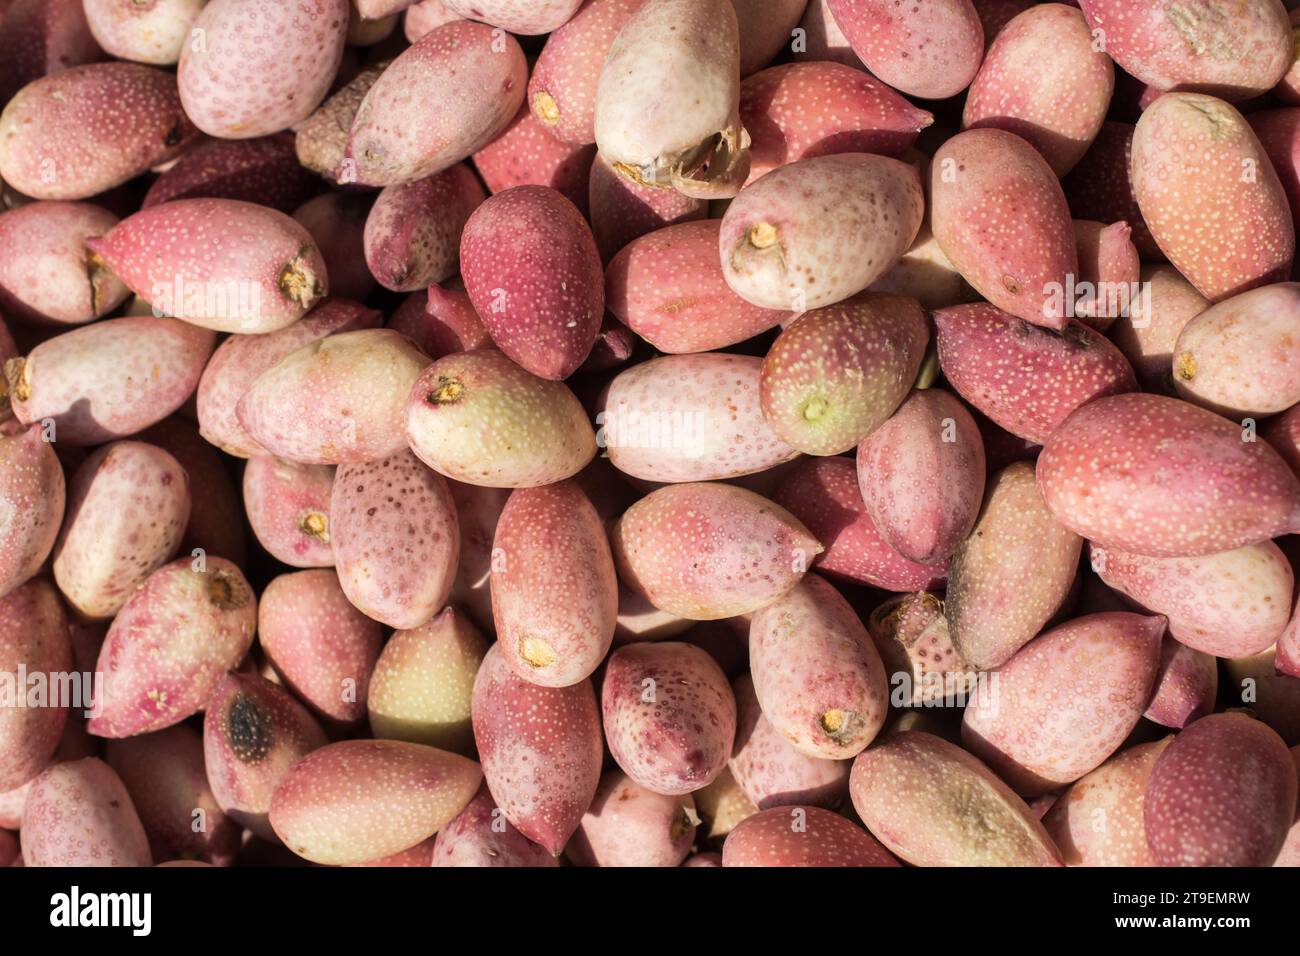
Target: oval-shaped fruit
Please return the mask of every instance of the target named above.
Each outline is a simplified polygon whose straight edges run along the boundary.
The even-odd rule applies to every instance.
[[[142,442],[126,441],[105,445],[88,456],[76,471],[68,490],[68,515],[54,549],[53,574],[68,603],[86,618],[111,619],[146,578],[175,554],[191,512],[191,489],[185,469],[165,450]]]
[[[951,639],[942,601],[927,591],[893,597],[875,609],[866,620],[868,631],[881,657],[889,681],[891,703],[903,707],[931,707],[964,706],[980,677],[958,655]]]
[[[331,545],[330,500],[336,468],[325,465],[300,465],[270,456],[254,456],[245,466],[243,478],[243,498],[249,525],[263,548],[277,560],[297,568],[332,567],[335,559]]]
[[[805,159],[769,173],[736,198],[723,215],[719,244],[724,277],[734,292],[756,306],[800,312],[840,302],[862,291],[887,272],[911,245],[923,223],[924,199],[917,168],[896,159],[864,153],[843,153]]]
[[[469,804],[483,779],[479,765],[464,757],[417,744],[387,740],[349,740],[327,745],[311,752],[291,768],[274,792],[270,812],[271,827],[291,851],[313,862],[334,865],[365,862],[405,850],[431,837]]]
[[[384,646],[371,677],[367,703],[371,730],[376,737],[422,743],[449,751],[468,754],[472,752],[471,697],[475,677],[489,644],[462,612],[449,605],[429,622],[414,629],[396,631]]]
[[[185,44],[180,51],[177,79],[183,108],[201,130],[215,137],[230,139],[252,138],[285,129],[306,118],[324,99],[338,71],[347,35],[349,8],[348,0],[301,0],[288,4],[274,0],[210,0],[195,21],[193,31],[198,40]]]
[[[961,656],[978,670],[996,669],[1032,639],[1064,603],[1076,574],[1083,539],[1056,519],[1043,500],[1031,462],[1017,462],[1006,467],[990,480],[982,510],[969,537],[954,553],[946,598],[946,612],[953,642]]]
[[[376,65],[364,68],[326,100],[306,119],[295,127],[295,151],[302,166],[315,172],[329,182],[345,186],[356,181],[356,163],[345,161],[346,149],[354,119],[364,98],[388,65],[384,60]]]
[[[618,610],[617,581],[604,525],[582,488],[572,480],[541,487],[515,489],[502,512],[495,531],[491,585],[493,617],[501,651],[519,676],[543,686],[570,686],[588,677],[603,661],[612,642]]]
[[[761,360],[756,357],[716,353],[663,356],[621,371],[609,384],[597,416],[600,433],[598,440],[617,469],[634,477],[652,481],[676,482],[724,479],[761,472],[797,456],[798,452],[776,436],[763,416],[759,402]]]
[[[913,866],[1061,866],[1058,852],[1034,812],[981,762],[954,744],[922,731],[902,731],[888,736],[856,757],[849,782],[853,805],[866,826],[893,853]]]
[[[237,416],[250,437],[272,454],[304,464],[334,464],[370,462],[397,454],[406,448],[401,411],[412,386],[428,363],[427,358],[407,337],[388,329],[366,329],[332,334],[297,349],[257,376],[237,405]]]
[[[161,70],[133,63],[113,62],[74,66],[35,80],[11,98],[0,116],[0,176],[9,186],[34,199],[83,199],[105,192],[180,154],[197,133],[182,107],[174,76]]]
[[[755,611],[793,588],[822,547],[790,513],[751,491],[725,484],[690,483],[666,486],[648,494],[625,512],[611,532],[611,543],[621,579],[661,609],[691,620],[711,620],[731,617]]]
[[[96,689],[95,710],[87,726],[93,735],[105,737],[125,737],[170,727],[202,709],[225,672],[239,665],[251,645],[257,617],[255,593],[239,569],[223,558],[212,556],[193,558],[187,556],[159,568],[130,596],[109,627],[95,671],[103,674],[102,686]]]
[[[338,579],[349,601],[366,615],[397,629],[413,628],[425,624],[444,606],[456,574],[460,549],[460,537],[455,507],[446,481],[405,450],[390,457],[365,463],[344,465],[337,470],[330,504],[331,536]]]
[[[220,807],[232,819],[267,841],[278,841],[268,819],[273,792],[289,769],[308,753],[327,744],[326,734],[307,710],[294,697],[277,684],[256,675],[231,673],[223,677],[204,708],[204,757],[209,784]]]
[[[543,868],[560,866],[557,858],[526,838],[505,819],[483,784],[473,800],[450,822],[439,831],[433,845],[431,865],[437,867],[532,867]]]
[[[207,198],[176,200],[144,209],[122,221],[104,236],[85,243],[134,292],[153,306],[156,314],[169,315],[215,331],[255,334],[276,331],[300,319],[328,292],[325,264],[309,233],[286,214],[256,204],[230,199]]]
[[[414,291],[445,280],[456,272],[463,229],[471,214],[486,198],[482,187],[467,165],[461,163],[430,177],[384,188],[374,203],[367,217],[364,234],[364,249],[367,266],[377,281],[386,288],[395,291]]]
[[[256,203],[287,214],[320,191],[320,181],[298,162],[292,134],[285,132],[264,137],[236,140],[207,140],[182,155],[155,180],[142,202],[142,208],[180,199],[222,198]]]
[[[437,27],[399,55],[373,83],[356,109],[339,173],[339,181],[385,186],[421,179],[437,173],[472,155],[506,128],[524,98],[528,71],[523,52],[514,37],[480,23],[458,20]]]
[[[9,593],[36,574],[53,549],[64,517],[66,493],[63,469],[42,426],[30,426],[20,434],[0,436],[0,597]]]
[[[507,820],[530,840],[557,856],[579,825],[597,790],[603,756],[599,709],[590,682],[584,681],[566,688],[547,688],[519,679],[494,644],[482,661],[473,689],[472,710],[473,731],[488,788]]]
[[[1152,721],[1163,726],[1179,729],[1213,711],[1217,701],[1218,677],[1218,663],[1215,657],[1187,646],[1167,635],[1162,647],[1160,665],[1154,690],[1143,716]]]
[[[790,592],[753,614],[749,638],[750,662],[756,696],[767,719],[796,749],[809,756],[840,760],[854,757],[876,737],[888,712],[886,679],[881,659],[856,612],[832,585],[816,575],[805,576]]]
[[[205,0],[156,0],[142,3],[137,0],[85,0],[84,6],[86,19],[91,33],[104,51],[115,57],[160,66],[175,64],[179,59],[186,40],[190,39],[192,25],[205,4]]]
[[[1076,9],[1060,2],[1033,6],[1009,22],[992,43],[966,97],[962,123],[964,128],[998,128],[1020,135],[1042,154],[1059,178],[1064,176],[1080,161],[1100,129],[1108,109],[1115,83],[1113,62],[1097,44],[1083,15]]]
[[[1243,713],[1231,712],[1206,716],[1180,732],[1158,758],[1145,792],[1144,817],[1148,842],[1158,866],[1270,866],[1280,853],[1295,815],[1298,782],[1294,763],[1284,741],[1266,725]]]
[[[853,51],[880,80],[905,93],[927,99],[945,99],[964,91],[976,75],[984,54],[985,41],[982,24],[971,0],[932,0],[928,3],[904,7],[886,0],[827,0],[836,24],[851,44]]]
[[[574,205],[550,187],[519,186],[490,197],[469,218],[460,241],[461,273],[474,307],[499,349],[529,372],[546,379],[561,380],[568,377],[587,358],[599,330],[604,307],[603,272],[591,230]]]
[[[112,768],[98,758],[89,757],[79,760],[55,764],[43,772],[34,782],[28,796],[21,833],[21,842],[24,865],[30,867],[128,867],[151,866],[152,860],[146,833],[125,786]]]
[[[51,439],[74,446],[98,444],[131,435],[169,416],[191,396],[216,339],[214,333],[174,319],[139,316],[102,321],[46,339],[24,357],[5,362],[8,393],[16,418],[25,425],[40,421]]]
[[[1054,329],[1064,329],[1068,320],[1062,296],[1071,277],[1078,274],[1078,258],[1070,211],[1058,178],[1040,154],[1022,138],[1001,129],[976,129],[963,132],[945,142],[935,155],[930,168],[931,227],[943,252],[966,280],[993,305],[1030,323]]]
[[[936,311],[934,315],[939,361],[949,383],[979,411],[1013,434],[1040,445],[1072,411],[1095,398],[1137,390],[1134,372],[1121,352],[1103,335],[1079,322],[1072,322],[1060,331],[1048,330],[986,304],[969,304]]]
[[[639,184],[616,171],[605,157],[597,153],[589,169],[588,202],[592,232],[603,261],[610,262],[618,252],[637,239],[676,224],[706,219],[709,203],[705,200],[686,196],[674,190]],[[692,243],[679,268],[689,268],[687,290],[696,282],[703,283],[701,294],[721,295],[732,303],[744,302],[727,288],[717,259],[716,231],[708,239]],[[614,298],[628,293],[612,283],[606,273],[606,308],[617,313]],[[723,314],[719,331],[705,325],[703,336],[732,334],[727,330],[733,318]],[[671,284],[666,293],[671,296],[675,273],[667,270],[656,276],[657,281]],[[689,334],[689,323],[673,321],[665,325],[681,334]],[[639,288],[640,294],[653,298],[659,292],[652,283]],[[688,308],[694,303],[683,296],[677,303],[680,308]],[[698,321],[709,324],[712,318],[707,309]],[[690,351],[696,349],[663,347],[663,351]]]
[[[843,817],[817,806],[780,806],[752,815],[739,823],[727,836],[723,846],[722,865],[726,867],[897,867],[897,861],[874,837]]]
[[[1145,220],[1162,252],[1202,295],[1215,302],[1256,287],[1289,279],[1295,248],[1295,231],[1287,198],[1269,158],[1245,119],[1230,105],[1209,95],[1179,92],[1162,95],[1143,112],[1133,137],[1132,160],[1134,190]]]
[[[292,217],[309,232],[321,253],[333,295],[354,300],[363,300],[373,291],[377,284],[366,264],[364,252],[364,238],[365,224],[375,196],[362,192],[329,192],[311,198],[292,211]]]
[[[596,153],[595,144],[573,145],[558,140],[541,121],[532,114],[525,102],[521,107],[508,127],[490,143],[474,153],[473,164],[492,195],[520,185],[544,186],[554,189],[567,199],[586,217],[589,209],[589,180]]]
[[[961,402],[942,389],[914,390],[890,417],[863,440],[857,451],[857,475],[862,497],[875,528],[888,544],[909,560],[928,563],[946,560],[969,534],[978,515],[984,492],[986,470],[983,443],[977,424]]]
[[[407,336],[433,360],[452,353],[492,347],[492,341],[475,310],[467,293],[458,288],[435,285],[409,295],[388,320],[386,326]]]
[[[1156,680],[1166,619],[1122,612],[1086,615],[1053,629],[1025,646],[994,672],[986,686],[977,686],[963,717],[962,736],[964,744],[1019,793],[1035,796],[1056,790],[1096,768],[1122,744],[1143,714]]]
[[[1300,480],[1266,443],[1247,439],[1242,427],[1196,406],[1164,396],[1129,394],[1098,399],[1077,410],[1049,437],[1038,460],[1037,475],[1044,500],[1060,522],[1097,545],[1158,557],[1189,557],[1218,553],[1300,530]]]
[[[68,701],[51,699],[47,694],[18,680],[19,673],[28,674],[27,681],[44,674],[46,685],[73,667],[72,647],[67,618],[56,590],[47,580],[37,579],[14,589],[0,599],[0,674],[5,674],[4,706],[0,706],[0,793],[16,789],[32,780],[50,762],[60,741],[68,716]]]
[[[429,365],[409,391],[405,418],[407,439],[416,455],[437,472],[459,481],[492,487],[533,487],[553,483],[576,474],[596,455],[595,437],[585,411],[566,385],[537,377],[521,368],[499,351],[485,349],[448,355]]]
[[[707,651],[682,642],[633,643],[613,651],[606,665],[601,692],[603,723],[609,748],[615,761],[634,782],[658,794],[687,794],[710,784],[727,764],[736,730],[736,703],[725,675]]]
[[[690,852],[699,820],[692,796],[661,794],[646,788],[624,774],[614,770],[604,775],[592,803],[567,849],[567,854],[576,865],[587,867],[675,867],[680,865]]]
[[[1126,314],[1121,314],[1107,331],[1108,336],[1130,362],[1144,390],[1160,393],[1172,393],[1171,374],[1173,353],[1180,332],[1191,319],[1209,307],[1210,303],[1174,267],[1167,264],[1147,264],[1142,267],[1140,274],[1141,295]]]

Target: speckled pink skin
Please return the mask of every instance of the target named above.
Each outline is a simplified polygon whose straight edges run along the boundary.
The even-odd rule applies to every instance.
[[[746,79],[741,88],[740,110],[743,123],[752,140],[750,183],[776,168],[807,158],[836,153],[873,153],[897,157],[914,144],[917,134],[934,122],[931,114],[915,107],[897,93],[864,72],[837,63],[817,62],[785,64],[768,68]]]
[[[1132,141],[1133,188],[1145,220],[1165,256],[1207,298],[1216,302],[1252,288],[1288,279],[1295,251],[1295,232],[1286,195],[1266,152],[1240,113],[1222,100],[1196,93],[1172,93],[1162,96],[1143,112]]]
[[[302,165],[318,174],[331,183],[346,185],[356,181],[356,164],[344,165],[346,150],[353,122],[362,102],[387,65],[387,60],[375,65],[364,68],[326,100],[306,119],[295,127],[295,150]]]
[[[553,381],[567,378],[587,357],[598,333],[604,309],[603,269],[591,231],[575,206],[556,191],[545,186],[518,186],[492,196],[472,214],[465,226],[460,245],[461,273],[475,308],[498,348],[530,373]]]
[[[383,321],[382,313],[348,300],[332,298],[326,300],[301,320],[276,332],[263,335],[234,335],[221,342],[204,369],[197,390],[197,412],[201,433],[207,441],[229,454],[245,458],[265,454],[265,450],[248,434],[238,420],[237,409],[239,401],[261,374],[301,347],[331,334],[375,327]]]
[[[715,620],[744,614],[770,603],[794,587],[823,547],[797,519],[773,502],[745,489],[723,484],[693,483],[665,486],[645,496],[625,512],[612,531],[611,542],[621,581],[646,596],[655,607],[690,620]]]
[[[409,339],[389,329],[364,329],[330,334],[300,347],[257,376],[237,404],[237,419],[251,438],[270,453],[303,464],[335,464],[368,462],[395,455],[407,447],[402,428],[402,409],[410,390],[429,360]]]
[[[428,177],[474,154],[508,126],[524,97],[528,70],[517,41],[483,24],[456,20],[437,28],[402,53],[372,86],[355,114],[344,157],[341,180],[384,186]]]
[[[570,19],[581,4],[582,0],[442,0],[446,8],[462,17],[482,21],[512,33],[523,35],[535,35],[546,34],[561,27]]]
[[[975,757],[951,743],[923,731],[906,731],[892,734],[856,758],[850,780],[850,792],[854,807],[867,827],[893,853],[914,866],[1061,866],[1059,853],[1041,823],[1020,798]]]
[[[72,665],[72,652],[67,620],[56,590],[43,578],[16,588],[0,599],[0,671],[9,674],[14,682],[20,666],[29,674],[45,673],[52,682],[55,675],[68,671]],[[0,792],[12,790],[28,782],[45,768],[58,746],[68,715],[67,706],[48,706],[54,702],[47,699],[42,706],[6,706],[0,709]],[[21,695],[25,704],[31,695],[28,688],[19,685],[11,687],[14,697]]]
[[[891,867],[899,865],[892,855],[873,837],[843,817],[817,806],[780,806],[747,817],[728,834],[723,846],[722,863],[723,867]]]
[[[360,192],[329,192],[308,200],[292,212],[293,218],[308,231],[323,257],[333,296],[362,301],[373,291],[377,283],[366,265],[364,253],[364,231],[369,212],[375,198],[373,194]]]
[[[365,257],[370,272],[381,285],[390,290],[408,292],[445,280],[456,272],[462,230],[471,213],[487,196],[468,165],[458,164],[431,177],[385,188],[373,204],[366,221],[364,236]]]
[[[406,8],[403,17],[404,32],[408,42],[413,44],[437,27],[463,18],[448,9],[442,0],[421,0]]]
[[[591,806],[565,852],[575,865],[587,867],[678,867],[689,853],[694,840],[698,819],[693,798],[688,795],[665,795],[647,789],[615,769],[604,775]]]
[[[274,332],[299,320],[329,292],[324,260],[307,230],[284,213],[236,199],[179,199],[145,209],[125,219],[105,235],[85,242],[134,293],[153,305],[157,314],[170,315],[215,331],[254,334]]]
[[[506,820],[484,784],[475,796],[460,814],[440,830],[434,842],[431,866],[436,867],[559,867],[559,860],[525,837]]]
[[[166,451],[141,441],[113,442],[95,451],[79,466],[68,487],[67,515],[53,553],[53,575],[67,602],[84,617],[103,620],[114,616],[143,581],[176,553],[189,518],[192,498],[188,476],[182,466]]]
[[[580,471],[596,454],[596,439],[586,412],[566,385],[529,374],[497,350],[485,349],[445,356],[428,367],[411,388],[406,404],[405,428],[410,447],[420,459],[440,473],[455,480],[492,487],[536,487],[568,478]]]
[[[1288,409],[1300,401],[1300,283],[1285,283],[1254,289],[1218,303],[1191,319],[1183,328],[1174,347],[1172,363],[1174,385],[1181,397],[1237,421],[1247,418],[1259,418]]]
[[[762,363],[759,394],[763,417],[776,435],[796,449],[814,455],[835,455],[853,448],[893,414],[915,381],[931,334],[923,311],[916,300],[882,293],[869,293],[801,315],[790,324],[771,347]]]
[[[286,686],[329,726],[354,726],[366,716],[367,687],[382,646],[381,626],[351,605],[341,589],[337,576],[330,569],[314,569],[281,575],[273,579],[262,592],[258,607],[258,640],[268,662]]]
[[[426,624],[445,604],[457,571],[460,539],[454,504],[446,480],[420,463],[408,449],[387,458],[342,466],[336,473],[330,505],[331,535],[339,581],[349,600],[366,615],[392,627],[406,629]]]
[[[926,564],[945,561],[968,535],[975,522],[983,497],[986,473],[983,442],[974,419],[959,400],[939,388],[913,391],[891,417],[864,439],[857,452],[858,483],[866,509],[877,531],[891,547],[910,560]]]
[[[1159,89],[1194,89],[1237,102],[1268,91],[1285,75],[1294,58],[1286,9],[1279,0],[1225,4],[1200,0],[1174,5],[1155,0],[1079,0],[1090,26],[1104,35],[1105,50],[1127,73]]]
[[[430,747],[398,741],[348,740],[314,750],[290,769],[274,792],[269,816],[274,830],[289,849],[312,862],[332,865],[365,862],[405,850],[431,837],[469,804],[483,779],[479,766],[469,759]]]
[[[798,451],[778,438],[763,416],[759,402],[761,360],[757,357],[715,353],[663,356],[621,371],[609,384],[598,406],[597,424],[601,430],[598,440],[617,469],[634,477],[657,482],[680,482],[725,479],[761,472],[797,456]]]
[[[0,304],[10,316],[38,323],[81,324],[103,316],[117,307],[130,294],[122,282],[87,252],[84,240],[108,232],[118,221],[117,217],[105,209],[87,203],[47,202],[36,201],[0,214],[0,246],[5,252],[0,258]]]
[[[1163,641],[1160,665],[1152,697],[1143,715],[1147,719],[1163,726],[1179,729],[1213,711],[1216,703],[1218,682],[1218,668],[1216,657],[1187,646],[1168,636]]]
[[[891,591],[912,591],[942,585],[948,575],[947,561],[926,565],[907,559],[888,544],[874,525],[861,495],[854,460],[841,457],[816,457],[800,461],[775,493],[774,500],[804,523],[825,549],[812,562],[812,567],[842,581],[869,585]]]
[[[718,257],[719,221],[709,219],[660,227],[628,242],[611,261],[605,273],[606,306],[621,321],[660,351],[671,353],[702,352],[735,344],[771,329],[789,316],[788,312],[752,305],[733,292],[726,282]]]
[[[976,689],[966,709],[962,726],[962,743],[1022,795],[1035,796],[1051,792],[1093,770],[1120,747],[1143,714],[1155,686],[1166,619],[1123,612],[1109,612],[1083,616],[1051,630],[1024,647],[996,671],[996,680]]]
[[[467,293],[457,287],[430,285],[428,289],[413,293],[393,313],[386,326],[411,338],[422,351],[435,360],[452,353],[492,347],[492,340],[472,304]]]
[[[292,4],[267,0],[210,0],[193,25],[205,42],[182,46],[177,75],[182,104],[197,126],[209,135],[229,139],[251,138],[283,130],[306,118],[326,96],[341,62],[349,15],[347,0],[295,0]]]
[[[1213,554],[1300,530],[1300,480],[1265,442],[1244,442],[1240,426],[1189,403],[1161,396],[1132,394],[1101,398],[1079,409],[1050,437],[1038,459],[1037,478],[1045,501],[1059,521],[1097,545],[1158,557],[1190,557]]]
[[[573,204],[586,217],[588,210],[589,178],[596,151],[594,145],[573,145],[558,140],[543,123],[534,116],[525,102],[519,109],[509,126],[487,145],[473,154],[473,164],[486,184],[490,193],[495,194],[520,185],[546,186],[556,190]]]
[[[534,66],[528,85],[527,105],[537,119],[560,142],[582,145],[595,142],[595,110],[596,90],[600,69],[618,32],[643,0],[588,0],[569,21],[551,33]]]
[[[1069,275],[1078,275],[1078,260],[1070,211],[1057,177],[1042,156],[1020,137],[997,128],[964,131],[943,144],[934,156],[930,172],[931,228],[944,253],[967,281],[994,306],[1034,324],[1061,330],[1068,322],[1061,297]]]
[[[74,66],[104,59],[104,53],[90,31],[82,0],[12,0],[0,4],[6,21],[0,35],[0,102],[8,100],[24,86],[40,78]]]
[[[233,673],[224,676],[206,705],[203,727],[205,765],[209,784],[217,801],[226,815],[266,840],[279,842],[268,820],[272,794],[287,771],[306,754],[326,744],[328,737],[304,706],[279,685],[256,675]]]
[[[1158,759],[1145,792],[1144,817],[1148,842],[1158,866],[1270,866],[1279,854],[1295,816],[1297,780],[1294,764],[1283,740],[1264,724],[1243,713],[1231,712],[1206,716],[1178,734]]]
[[[972,533],[954,555],[945,602],[952,640],[960,655],[979,671],[999,667],[1036,636],[1065,601],[1075,577],[1083,540],[1056,519],[1043,500],[1031,462],[1016,462],[995,475],[988,484],[984,504]]]
[[[890,687],[891,702],[910,707],[943,706],[962,706],[974,688],[977,675],[958,655],[950,635],[942,601],[927,590],[889,598],[866,618],[868,631],[881,657]]]
[[[145,316],[106,320],[47,339],[21,359],[10,360],[4,367],[14,414],[23,425],[52,419],[56,441],[71,446],[94,445],[131,435],[171,414],[191,396],[216,339],[214,333],[174,319]]]
[[[912,244],[923,222],[924,200],[917,168],[888,157],[859,153],[841,153],[805,159],[769,173],[733,201],[723,216],[719,244],[723,273],[729,286],[744,299],[760,307],[800,312],[840,302],[860,292],[886,272]]]
[[[51,552],[64,517],[66,492],[63,470],[41,426],[35,425],[16,435],[0,437],[0,596],[7,594],[37,573]]]
[[[318,192],[321,182],[298,162],[292,134],[286,132],[252,139],[205,141],[184,154],[155,180],[142,202],[143,209],[178,199],[223,198],[253,202],[288,214]]]
[[[487,785],[507,820],[529,839],[557,857],[592,803],[600,775],[603,754],[599,708],[590,683],[585,681],[567,688],[544,688],[517,677],[494,644],[485,657],[475,681],[472,710],[473,728]]]
[[[1067,866],[1156,866],[1147,842],[1143,814],[1144,793],[1156,761],[1173,737],[1162,740],[1133,746],[1115,755],[1071,786],[1052,806],[1043,818],[1043,823]]]
[[[1106,225],[1100,222],[1075,219],[1073,224],[1080,269],[1077,285],[1089,284],[1094,291],[1089,296],[1075,291],[1079,296],[1075,303],[1075,314],[1086,324],[1104,332],[1122,313],[1141,308],[1140,298],[1132,291],[1139,289],[1141,262],[1137,249],[1131,240],[1132,230],[1128,223],[1119,221]]]
[[[963,128],[997,128],[1020,135],[1044,156],[1058,177],[1066,175],[1083,157],[1104,121],[1114,88],[1114,65],[1108,56],[1096,47],[1087,22],[1078,9],[1062,3],[1049,3],[1027,10],[1007,24],[991,45],[967,95],[963,115]]]
[[[187,725],[178,725],[146,736],[110,741],[106,749],[106,762],[119,776],[127,790],[148,836],[153,857],[159,861],[184,857],[220,865],[230,865],[239,844],[242,827],[224,814],[211,791],[205,770],[202,734]]]
[[[984,53],[984,35],[980,19],[970,0],[939,0],[907,7],[885,0],[827,0],[837,25],[850,42],[854,51],[877,77],[901,92],[926,99],[945,99],[966,89],[975,77]]]
[[[1174,347],[1181,331],[1191,319],[1209,307],[1209,303],[1173,266],[1166,264],[1146,264],[1141,269],[1140,280],[1150,296],[1150,310],[1139,306],[1127,316],[1120,316],[1108,330],[1109,337],[1130,362],[1144,390],[1172,394],[1173,388],[1171,377]]]
[[[736,195],[747,175],[749,138],[739,121],[738,104],[740,82],[738,25],[734,6],[705,0],[645,0],[623,24],[605,56],[596,87],[595,138],[600,150],[620,173],[644,185],[670,186],[689,196],[718,199]]]
[[[846,762],[812,757],[797,750],[771,723],[762,713],[750,675],[744,674],[732,683],[737,706],[737,727],[735,741],[728,765],[733,776],[747,797],[761,810],[790,805],[809,805],[834,809],[842,803],[847,794],[850,765]]]
[[[239,569],[221,557],[203,557],[204,571],[194,569],[199,560],[186,556],[158,569],[130,596],[108,630],[95,671],[103,673],[102,688],[97,688],[95,703],[101,712],[88,721],[88,731],[97,736],[115,738],[145,733],[171,726],[200,711],[226,671],[236,667],[250,649],[257,618],[256,600],[252,589]]]
[[[684,794],[698,790],[712,782],[727,764],[736,731],[736,703],[725,675],[710,655],[696,646],[679,642],[641,642],[615,649],[606,663],[601,693],[603,724],[609,748],[616,763],[639,785],[660,794]]]
[[[1076,321],[1059,332],[1042,328],[982,302],[939,310],[933,314],[939,358],[945,377],[963,398],[1007,431],[1035,443],[1042,443],[1075,409],[1099,397],[1134,391],[1137,387],[1133,370],[1121,352],[1098,332]]]
[[[75,67],[34,82],[11,100],[0,115],[0,173],[8,185],[35,199],[82,199],[104,192],[181,153],[196,132],[182,111],[173,76],[143,65],[116,62]]]
[[[1300,406],[1294,406],[1285,412],[1271,418],[1262,426],[1260,434],[1284,459],[1295,473],[1300,477]]]
[[[538,488],[514,490],[496,525],[491,583],[493,618],[502,653],[520,677],[543,686],[564,687],[588,678],[604,659],[612,642],[618,607],[617,581],[604,525],[582,488],[571,480]]]
[[[805,577],[792,591],[754,613],[749,634],[750,663],[755,694],[773,728],[802,753],[815,757],[840,760],[852,758],[873,740],[883,724],[888,710],[888,689],[883,664],[863,624],[846,600],[825,580],[815,575]]]
[[[1135,603],[1168,617],[1170,634],[1185,645],[1215,656],[1234,658],[1254,656],[1274,644],[1287,624],[1294,577],[1286,556],[1271,540],[1205,556],[1156,558],[1090,545],[1092,567],[1106,584],[1131,598]]]
[[[452,480],[449,484],[461,534],[461,555],[456,576],[448,602],[464,608],[479,626],[491,631],[494,625],[491,603],[490,587],[495,529],[510,494],[510,489],[481,487]]]
[[[206,0],[84,0],[85,16],[91,33],[104,51],[118,58],[160,66],[177,63],[196,19]]]
[[[296,568],[332,567],[335,561],[331,544],[330,499],[336,468],[323,465],[300,465],[270,456],[255,456],[248,461],[243,474],[243,501],[250,527],[264,549],[277,560]]]
[[[126,789],[118,775],[100,759],[91,758],[53,765],[38,777],[29,794],[20,838],[25,866],[76,866],[109,867],[149,866],[152,862],[147,836]]]
[[[673,225],[705,219],[708,212],[708,201],[686,196],[676,191],[641,185],[615,171],[606,158],[597,153],[590,168],[589,183],[589,214],[594,237],[602,259],[611,269],[617,253],[638,239]],[[695,254],[688,257],[689,264],[707,271],[712,289],[715,275],[717,285],[724,286],[717,261],[715,225],[715,232],[700,244],[698,263]],[[617,314],[616,296],[627,294],[620,288],[611,284],[607,270],[606,307]],[[688,262],[675,263],[674,271],[657,277],[659,282],[671,285],[679,271],[688,268]],[[724,298],[734,302],[742,302],[727,288]],[[664,346],[661,351],[682,351]],[[689,307],[691,303],[682,301],[681,308]],[[700,316],[701,322],[712,317]]]
[[[1144,259],[1160,259],[1164,258],[1143,219],[1133,188],[1131,164],[1132,142],[1135,128],[1132,124],[1108,121],[1102,124],[1087,152],[1062,183],[1072,214],[1079,219],[1109,223],[1125,221],[1132,229],[1132,241]]]

